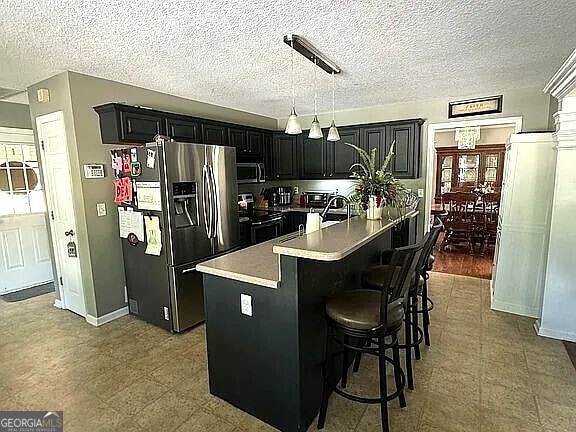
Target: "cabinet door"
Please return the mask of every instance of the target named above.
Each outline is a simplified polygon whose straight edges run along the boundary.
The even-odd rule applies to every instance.
[[[416,154],[415,142],[416,124],[413,122],[402,124],[393,124],[388,127],[385,152],[381,156],[381,161],[383,162],[394,141],[394,155],[390,163],[389,168],[396,178],[417,178],[418,174],[419,157]]]
[[[246,131],[246,152],[253,156],[262,156],[263,152],[262,150],[263,146],[263,135],[261,132],[253,131]]]
[[[378,168],[381,165],[385,157],[386,151],[386,130],[384,126],[380,127],[371,127],[363,128],[362,133],[362,145],[365,150],[369,152],[374,148],[378,149],[377,150],[377,156],[376,160]]]
[[[166,128],[168,136],[176,141],[181,142],[190,142],[197,143],[201,142],[199,130],[199,125],[197,121],[192,120],[176,119],[168,118],[166,121]]]
[[[202,138],[204,144],[217,145],[227,145],[227,135],[226,126],[212,123],[202,123]]]
[[[263,155],[265,175],[266,180],[273,179],[274,177],[273,149],[272,142],[273,142],[272,138],[272,134],[263,133]]]
[[[326,142],[324,138],[316,139],[308,138],[308,131],[303,131],[303,134],[299,135],[300,159],[300,170],[301,178],[307,179],[322,178],[327,177],[328,175],[326,164],[327,159],[326,152]]]
[[[122,141],[125,142],[144,143],[153,141],[156,134],[164,134],[163,119],[158,115],[143,113],[120,111],[122,132],[121,137]]]
[[[348,143],[353,144],[362,148],[360,141],[360,128],[341,128],[339,131],[341,139],[339,141],[333,142],[327,141],[328,169],[328,176],[334,178],[350,178],[350,166],[359,161],[359,156],[357,150],[345,144]]]
[[[283,134],[278,134],[273,137],[272,151],[274,164],[274,179],[297,179],[299,174],[297,164],[297,137],[295,136]]]
[[[242,129],[228,128],[228,145],[236,148],[237,157],[246,153],[247,149],[246,142],[246,131]]]

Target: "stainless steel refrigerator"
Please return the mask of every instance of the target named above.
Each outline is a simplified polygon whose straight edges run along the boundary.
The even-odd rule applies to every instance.
[[[172,142],[158,142],[136,149],[136,155],[132,154],[139,162],[137,177],[132,176],[132,181],[135,186],[139,184],[159,185],[161,198],[161,210],[141,209],[150,206],[139,203],[137,186],[132,203],[133,211],[142,211],[144,219],[151,216],[159,217],[162,248],[159,256],[146,254],[146,238],[134,244],[134,238],[122,240],[127,292],[130,312],[144,320],[172,331],[180,332],[204,321],[204,310],[202,276],[195,269],[197,263],[236,249],[239,245],[235,148],[230,147]]]

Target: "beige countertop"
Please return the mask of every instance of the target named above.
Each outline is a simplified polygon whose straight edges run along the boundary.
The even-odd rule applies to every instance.
[[[256,208],[259,210],[270,210],[282,212],[293,212],[306,213],[310,212],[311,208],[310,207],[304,208],[300,207],[296,205],[291,205],[287,206],[260,207]],[[345,206],[344,207],[335,209],[330,209],[329,212],[331,214],[340,214],[344,215],[347,214],[347,210]],[[323,208],[313,208],[313,210],[316,214],[322,212]],[[355,211],[352,209],[352,215],[355,215]]]
[[[395,219],[389,222],[385,215],[383,220],[367,220],[365,216],[357,217],[338,223],[325,223],[325,227],[319,231],[301,236],[294,233],[265,242],[198,264],[196,268],[200,272],[271,288],[278,288],[280,284],[279,260],[281,255],[285,255],[324,261],[333,261],[342,259],[402,220],[398,215],[390,215]],[[412,211],[403,215],[409,218],[417,215],[419,211]]]

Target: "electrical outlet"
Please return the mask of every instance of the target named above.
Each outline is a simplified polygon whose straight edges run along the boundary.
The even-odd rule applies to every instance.
[[[252,316],[252,299],[251,295],[241,294],[240,301],[241,299],[241,313],[248,316]]]
[[[299,194],[299,190],[298,186],[295,186],[293,187],[294,195],[298,195]]]
[[[107,214],[106,211],[106,207],[105,203],[97,203],[97,216],[99,217],[104,216]]]
[[[168,307],[163,307],[164,313],[164,319],[168,321],[170,320],[169,314],[169,310]]]
[[[424,196],[424,189],[420,188],[419,187],[417,194],[419,198],[423,198]]]

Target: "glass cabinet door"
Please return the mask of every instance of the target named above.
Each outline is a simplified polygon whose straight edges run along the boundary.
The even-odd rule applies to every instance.
[[[452,176],[452,170],[453,156],[449,155],[442,158],[441,171],[441,193],[451,192]]]
[[[490,184],[496,182],[497,178],[497,173],[499,161],[499,157],[498,154],[489,154],[485,156],[485,163],[484,182]]]
[[[458,175],[458,180],[459,186],[477,186],[478,180],[480,158],[480,154],[473,154],[471,155],[463,155],[459,156],[459,160],[458,167],[459,170]]]

